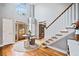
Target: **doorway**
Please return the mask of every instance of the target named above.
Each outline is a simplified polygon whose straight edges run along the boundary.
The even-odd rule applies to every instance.
[[[16,43],[17,41],[25,39],[26,38],[22,36],[27,33],[27,26],[24,22],[16,21],[15,29],[16,29],[15,39]]]
[[[46,31],[44,31],[45,25],[43,24],[39,24],[39,39],[43,39],[45,34],[44,32]]]

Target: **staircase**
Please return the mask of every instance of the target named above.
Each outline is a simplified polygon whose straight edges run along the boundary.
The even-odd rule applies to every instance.
[[[54,36],[47,40],[44,43],[47,47],[54,49],[64,53],[67,54],[67,50],[66,47],[68,47],[66,45],[67,44],[67,40],[68,38],[73,38],[73,37],[68,37],[69,36],[73,33],[74,33],[74,30],[73,29],[67,29],[67,31],[64,31],[65,30],[61,31]],[[57,47],[57,46],[60,46],[60,47]],[[67,37],[67,38],[66,37]],[[63,42],[63,43],[62,43]],[[58,43],[59,43],[59,44]]]
[[[76,22],[75,21],[79,18],[77,17],[78,15],[78,4],[73,4],[73,3],[69,5],[68,8],[65,9],[53,22],[46,27],[45,32],[45,42],[43,44],[47,47],[54,49],[67,54],[68,51],[67,40],[71,34],[74,34],[75,30],[74,31],[74,26],[71,24]]]

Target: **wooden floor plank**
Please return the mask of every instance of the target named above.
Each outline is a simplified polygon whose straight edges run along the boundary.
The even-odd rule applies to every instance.
[[[65,54],[57,51],[53,49],[47,48],[43,48],[42,47],[38,48],[38,49],[26,52],[25,53],[24,51],[22,56],[64,56]],[[3,52],[3,56],[12,56],[13,52],[14,52],[16,51],[12,51],[13,46],[11,45],[7,45],[9,46],[4,46],[2,50]],[[19,51],[19,53],[20,53],[20,52]],[[16,54],[16,53],[15,52],[15,54]]]
[[[60,52],[53,49],[47,48],[46,49],[42,48],[42,50],[46,52],[54,55],[59,56],[65,55],[65,54]]]
[[[55,54],[55,51],[50,51],[50,48],[48,51],[48,48],[42,48],[39,50],[41,50],[50,56],[57,56],[59,55]]]

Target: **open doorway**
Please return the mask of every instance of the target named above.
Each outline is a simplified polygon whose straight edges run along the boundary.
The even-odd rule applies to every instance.
[[[45,30],[44,29],[46,25],[44,24],[39,24],[39,39],[43,39],[45,34]]]
[[[22,40],[26,38],[22,36],[27,33],[27,26],[24,22],[16,21],[16,22],[15,28],[16,26],[15,30],[16,28],[15,40],[16,41]]]

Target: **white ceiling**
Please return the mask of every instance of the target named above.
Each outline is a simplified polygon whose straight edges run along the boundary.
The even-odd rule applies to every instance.
[[[67,5],[72,3],[34,3],[31,5],[36,5],[34,6],[41,5]]]

